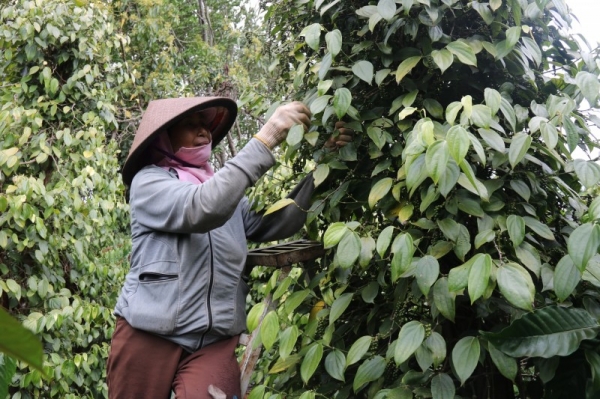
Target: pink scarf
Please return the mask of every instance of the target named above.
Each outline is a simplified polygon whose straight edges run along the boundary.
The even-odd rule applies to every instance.
[[[199,184],[205,182],[214,175],[214,171],[208,161],[210,157],[212,148],[211,143],[198,147],[188,148],[190,147],[182,147],[174,154],[167,134],[164,132],[159,134],[154,143],[154,148],[164,155],[165,155],[156,165],[161,167],[166,170],[173,168],[177,171],[179,180]]]

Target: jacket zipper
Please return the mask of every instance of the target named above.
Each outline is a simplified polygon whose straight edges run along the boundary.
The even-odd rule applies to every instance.
[[[206,335],[212,328],[213,320],[211,304],[211,296],[213,287],[214,279],[214,259],[213,254],[212,241],[210,232],[208,232],[209,245],[210,259],[209,282],[207,297],[207,303],[208,323],[206,331],[202,335],[199,348],[202,348],[204,344],[204,340]]]

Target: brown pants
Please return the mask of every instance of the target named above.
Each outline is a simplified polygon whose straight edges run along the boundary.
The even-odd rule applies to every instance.
[[[238,341],[238,337],[230,338],[210,345],[191,354],[183,350],[180,346],[155,335],[133,328],[122,318],[118,318],[112,341],[107,366],[107,381],[110,399],[168,399],[172,389],[175,393],[177,399],[213,399],[208,392],[209,385],[213,385],[226,393],[228,399],[235,397],[240,398],[240,375],[239,366],[234,352]]]

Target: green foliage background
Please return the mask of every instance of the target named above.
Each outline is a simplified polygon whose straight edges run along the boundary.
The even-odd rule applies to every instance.
[[[589,129],[600,125],[588,106],[596,107],[600,93],[598,51],[567,34],[571,18],[564,0],[494,0],[487,2],[451,0],[279,1],[268,8],[274,42],[281,43],[281,64],[291,65],[290,80],[298,97],[309,104],[315,118],[315,131],[288,141],[287,155],[298,168],[316,158],[315,180],[321,189],[312,209],[308,231],[312,238],[322,239],[330,254],[311,272],[266,285],[276,293],[287,292],[260,331],[272,348],[264,358],[259,382],[251,397],[281,397],[456,398],[534,398],[595,397],[598,393],[598,276],[600,233],[597,192],[600,168],[595,160],[573,156],[577,148],[590,155],[599,145]],[[330,131],[340,118],[358,131],[354,144],[333,155],[315,152],[310,144]],[[325,303],[325,309],[308,317],[311,307]]]
[[[251,192],[259,210],[278,200],[299,174],[313,169],[317,192],[304,235],[323,241],[329,253],[309,268],[296,268],[284,279],[277,270],[254,269],[248,327],[259,330],[265,350],[254,375],[251,398],[315,397],[422,398],[593,398],[600,390],[600,356],[598,352],[600,265],[600,202],[597,198],[600,169],[595,159],[574,158],[575,148],[591,154],[598,146],[590,130],[600,122],[593,112],[600,94],[598,51],[568,35],[571,18],[565,0],[378,0],[287,0],[261,4],[265,15],[229,0],[207,0],[211,25],[197,17],[198,0],[41,1],[13,0],[0,7],[0,304],[40,338],[44,348],[43,373],[0,353],[0,398],[105,398],[105,364],[114,323],[112,309],[129,262],[128,210],[119,171],[143,109],[151,98],[184,95],[227,95],[239,101],[241,117],[214,160],[218,168],[246,142],[280,100],[305,100],[315,115],[311,132],[292,132],[281,152],[282,163]],[[335,154],[318,149],[340,119],[357,131],[354,143]],[[279,303],[258,326],[262,298],[270,292]]]

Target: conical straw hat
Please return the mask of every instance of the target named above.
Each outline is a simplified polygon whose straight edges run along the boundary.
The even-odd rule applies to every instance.
[[[182,98],[164,99],[151,101],[146,109],[134,138],[130,151],[122,170],[123,183],[129,187],[135,174],[142,168],[148,164],[149,157],[143,155],[146,149],[158,133],[169,128],[174,122],[185,114],[202,111],[211,129],[213,148],[222,140],[234,123],[237,113],[237,105],[233,100],[223,97],[186,97]]]

